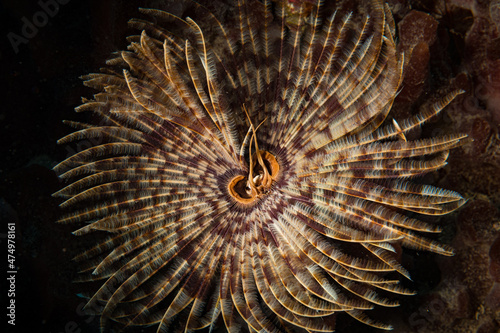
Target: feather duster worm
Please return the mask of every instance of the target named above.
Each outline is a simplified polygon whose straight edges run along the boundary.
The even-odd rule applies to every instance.
[[[107,238],[76,257],[82,264],[82,281],[102,281],[102,286],[88,301],[87,307],[100,306],[101,324],[104,331],[116,321],[124,326],[157,324],[159,332],[190,331],[224,325],[230,332],[248,331],[285,332],[291,331],[328,332],[334,330],[336,313],[344,312],[362,322],[385,330],[392,327],[368,317],[364,312],[376,306],[396,307],[397,302],[381,296],[379,291],[408,295],[413,293],[399,285],[391,271],[410,278],[396,258],[393,243],[450,256],[453,250],[421,235],[441,231],[438,227],[404,215],[404,211],[428,215],[447,214],[465,203],[458,193],[429,186],[412,184],[408,179],[444,167],[449,150],[462,144],[466,135],[452,135],[409,142],[404,135],[437,114],[461,92],[455,90],[406,121],[384,123],[403,79],[404,58],[396,49],[394,21],[387,6],[376,0],[359,10],[324,13],[322,2],[299,9],[292,25],[287,22],[286,4],[239,0],[235,9],[235,26],[224,25],[216,16],[197,3],[189,3],[192,12],[203,18],[198,21],[153,9],[140,9],[152,21],[133,19],[131,25],[143,31],[139,36],[131,36],[129,48],[108,61],[108,69],[84,77],[86,85],[101,91],[76,110],[92,112],[101,119],[99,126],[68,122],[79,130],[61,139],[59,143],[99,137],[103,142],[76,154],[54,167],[61,177],[72,183],[55,194],[72,210],[59,223],[85,223],[73,234],[82,235],[98,231],[107,232]]]

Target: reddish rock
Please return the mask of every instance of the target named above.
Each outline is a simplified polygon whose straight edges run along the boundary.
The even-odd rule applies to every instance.
[[[493,244],[490,249],[489,256],[490,254],[490,273],[495,280],[495,282],[500,283],[500,235],[499,235]]]
[[[421,42],[425,43],[429,45],[433,44],[436,38],[436,34],[438,23],[432,16],[423,12],[415,10],[410,11],[398,25],[400,33],[400,42],[399,46],[403,50],[407,50],[412,47]]]

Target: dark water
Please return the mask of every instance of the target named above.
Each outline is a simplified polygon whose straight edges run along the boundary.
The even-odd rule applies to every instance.
[[[70,234],[74,226],[56,225],[59,201],[50,196],[62,186],[52,169],[57,163],[82,148],[75,145],[58,146],[56,141],[73,130],[62,123],[63,119],[88,121],[88,115],[76,115],[73,110],[80,102],[81,96],[91,97],[93,92],[82,85],[79,76],[99,69],[112,52],[126,47],[127,22],[138,5],[121,2],[82,1],[59,1],[58,7],[41,5],[51,1],[0,1],[1,47],[0,59],[2,105],[0,109],[1,142],[0,175],[0,207],[1,221],[15,223],[15,264],[17,272],[15,276],[15,331],[9,324],[9,331],[22,332],[98,332],[98,320],[85,314],[81,309],[85,301],[77,296],[83,287],[72,282],[76,277],[77,268],[70,259],[79,252],[79,241]],[[2,258],[6,259],[7,231],[3,227],[1,237]],[[8,321],[3,314],[2,325]],[[6,298],[2,287],[2,300]]]

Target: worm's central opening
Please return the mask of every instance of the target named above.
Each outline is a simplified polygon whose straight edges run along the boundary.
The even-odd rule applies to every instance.
[[[268,193],[273,183],[276,179],[278,175],[280,167],[274,155],[266,151],[260,151],[253,155],[250,163],[251,168],[248,176],[239,175],[233,178],[228,185],[228,190],[231,196],[241,203],[246,204],[252,203],[258,198]]]

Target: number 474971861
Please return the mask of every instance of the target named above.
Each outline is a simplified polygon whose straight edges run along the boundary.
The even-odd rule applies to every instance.
[[[13,223],[9,223],[8,226],[8,230],[7,241],[8,241],[7,245],[8,259],[9,269],[13,270],[15,267],[14,262],[15,264],[15,255],[14,257],[15,249],[15,224]]]

